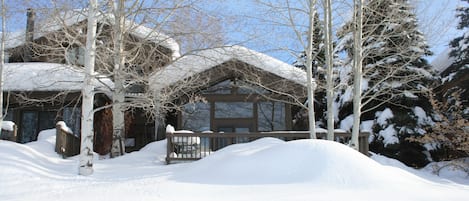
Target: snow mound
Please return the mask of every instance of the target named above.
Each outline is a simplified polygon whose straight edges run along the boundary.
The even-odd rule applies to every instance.
[[[363,187],[369,187],[391,182],[406,183],[415,183],[419,178],[399,169],[387,167],[379,164],[368,157],[342,144],[324,140],[301,140],[286,142],[271,138],[265,138],[250,143],[234,145],[218,151],[212,155],[192,164],[190,169],[183,170],[179,175],[175,175],[175,179],[187,182],[221,184],[245,184],[243,185],[309,183],[314,185],[358,188]]]
[[[49,130],[41,131],[38,137],[38,141],[25,144],[21,144],[8,141],[0,141],[0,167],[2,167],[2,171],[14,175],[19,179],[23,177],[36,177],[40,175],[52,178],[60,178],[64,176],[77,175],[77,163],[74,161],[63,159],[54,151],[55,147],[55,129],[51,129]]]
[[[2,121],[1,129],[4,130],[9,131],[13,131],[14,129],[14,127],[15,123],[11,121]]]
[[[431,174],[437,175],[441,178],[442,178],[458,183],[462,184],[469,185],[469,158],[462,158],[457,160],[449,161],[433,162],[429,164],[425,167],[422,170]]]

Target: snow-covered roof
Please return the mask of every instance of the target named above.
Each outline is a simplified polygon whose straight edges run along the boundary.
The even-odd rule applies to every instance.
[[[174,39],[167,35],[129,20],[125,20],[126,29],[130,30],[130,33],[137,37],[151,41],[155,42],[171,50],[173,59],[179,58],[180,54],[180,48],[178,43]],[[42,37],[48,33],[60,30],[64,27],[68,27],[81,22],[87,20],[88,15],[86,9],[82,11],[81,9],[64,12],[53,19],[51,19],[42,25],[40,26],[35,26],[40,28],[34,32],[34,40]],[[5,47],[8,49],[16,47],[25,44],[25,31],[8,34]],[[110,23],[114,23],[114,15],[107,13],[99,13],[96,21],[109,24]]]
[[[272,73],[280,77],[294,82],[301,85],[306,86],[307,80],[307,76],[305,71],[269,56],[241,46],[229,46],[198,51],[192,54],[183,56],[163,69],[150,76],[150,87],[156,90],[169,86],[179,81],[205,71],[228,61],[235,60],[241,61],[261,70]]]
[[[4,79],[3,91],[81,91],[83,84],[85,74],[84,69],[62,64],[52,63],[30,62],[32,63],[5,63],[3,71]],[[114,83],[108,78],[101,77],[99,80],[94,81],[96,87],[101,89],[112,88]]]
[[[447,69],[455,60],[455,58],[450,56],[451,49],[449,48],[448,48],[445,50],[437,56],[432,60],[431,64],[436,71],[440,73]]]

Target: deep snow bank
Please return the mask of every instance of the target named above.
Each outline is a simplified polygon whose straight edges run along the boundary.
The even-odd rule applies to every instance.
[[[342,144],[324,140],[301,140],[286,142],[271,138],[265,138],[250,143],[234,145],[221,150],[208,157],[194,163],[174,177],[177,180],[186,182],[220,184],[269,184],[308,183],[320,185],[326,185],[354,187],[368,187],[390,182],[411,183],[421,179],[402,170],[381,165],[364,155]]]
[[[39,132],[38,140],[30,143],[24,144],[0,140],[0,166],[3,172],[8,172],[17,176],[23,176],[27,177],[32,176],[43,176],[55,178],[63,176],[68,176],[72,175],[75,176],[77,172],[77,161],[62,159],[62,157],[55,152],[55,129],[50,129]]]

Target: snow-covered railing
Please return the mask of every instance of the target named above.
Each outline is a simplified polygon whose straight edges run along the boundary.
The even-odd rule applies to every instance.
[[[4,140],[15,141],[17,140],[17,126],[14,122],[10,121],[2,121],[1,130],[2,128],[1,132],[0,139]]]
[[[56,152],[64,157],[68,157],[73,156],[79,154],[80,150],[80,139],[78,136],[74,135],[70,128],[62,121],[58,121],[56,125],[56,143],[55,150]]]
[[[287,141],[302,139],[309,139],[309,131],[286,131],[264,132],[232,133],[201,132],[183,131],[175,131],[171,129],[167,129],[166,133],[167,143],[167,152],[166,161],[168,164],[174,161],[186,161],[197,160],[209,155],[215,151],[232,144],[235,144],[249,142],[266,137],[272,137],[281,139]],[[369,146],[368,141],[369,133],[364,132],[359,134],[359,151],[368,156]],[[348,143],[351,137],[351,133],[339,132],[335,132],[335,141],[342,143]],[[326,133],[317,133],[318,139],[326,139]]]

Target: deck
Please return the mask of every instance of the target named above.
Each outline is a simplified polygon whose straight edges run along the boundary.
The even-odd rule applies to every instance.
[[[266,137],[272,137],[287,141],[302,139],[310,139],[309,131],[286,131],[264,132],[234,133],[213,133],[199,132],[177,131],[172,133],[166,133],[167,142],[167,151],[166,160],[167,164],[176,161],[191,161],[198,160],[213,153],[213,152],[229,145],[249,142]],[[359,133],[359,151],[368,156],[369,146],[368,141],[369,133],[365,132]],[[351,133],[336,132],[334,137],[335,141],[342,143],[348,143],[351,137]],[[317,133],[317,139],[326,139],[326,133]]]

